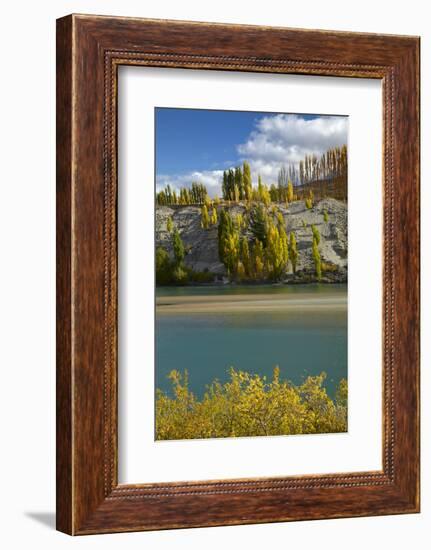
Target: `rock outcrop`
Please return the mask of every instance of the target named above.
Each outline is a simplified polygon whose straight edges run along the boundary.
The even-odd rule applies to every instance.
[[[321,282],[347,282],[348,231],[347,224],[347,203],[328,198],[316,203],[311,209],[307,209],[303,201],[297,201],[287,205],[276,205],[283,216],[287,233],[294,232],[297,240],[298,260],[296,277],[293,277],[290,264],[284,282],[311,282],[315,280],[315,271],[312,253],[312,224],[317,228],[321,236],[319,247],[321,259],[325,266]],[[201,229],[201,212],[199,206],[156,206],[156,246],[163,246],[172,257],[172,236],[167,229],[167,219],[171,217],[183,240],[187,253],[185,259],[186,265],[196,271],[207,271],[215,274],[221,280],[226,274],[226,269],[219,260],[217,226],[212,226],[208,229]],[[245,205],[239,204],[217,207],[229,209],[232,215],[245,212]],[[328,221],[324,221],[326,210]],[[272,210],[270,205],[268,211]]]

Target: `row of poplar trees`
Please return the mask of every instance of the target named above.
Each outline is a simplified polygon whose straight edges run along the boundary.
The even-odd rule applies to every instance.
[[[242,200],[253,201],[261,201],[267,204],[271,202],[291,202],[297,199],[295,195],[293,181],[296,185],[305,186],[318,182],[330,182],[335,183],[342,189],[347,188],[347,175],[348,171],[347,158],[347,146],[331,148],[319,157],[315,155],[306,155],[304,159],[299,162],[298,168],[289,165],[288,167],[282,166],[278,172],[277,185],[273,184],[269,186],[263,183],[259,174],[257,188],[252,185],[251,169],[249,163],[245,160],[242,166],[238,166],[224,171],[222,182],[222,198],[227,201],[237,202]],[[177,192],[168,185],[156,195],[156,201],[158,205],[180,205],[203,204],[208,196],[206,187],[201,183],[193,182],[191,188],[183,187]]]
[[[165,188],[156,194],[156,203],[161,206],[174,205],[180,205],[203,204],[208,196],[207,190],[205,185],[197,182],[193,182],[191,188],[185,187],[180,188],[178,193],[168,184]]]

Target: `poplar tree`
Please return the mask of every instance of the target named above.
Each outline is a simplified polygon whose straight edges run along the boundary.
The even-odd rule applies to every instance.
[[[322,275],[321,260],[320,252],[319,251],[317,242],[313,237],[312,251],[312,255],[314,260],[315,266],[315,270],[317,279],[320,280]]]
[[[222,210],[220,214],[220,222],[218,228],[218,241],[219,259],[225,266],[228,272],[229,276],[233,276],[235,274],[239,257],[239,232],[234,223],[229,213],[224,210]]]
[[[157,247],[156,250],[155,260],[156,274],[156,284],[159,285],[170,284],[172,277],[172,268],[171,263],[168,252],[162,247]]]
[[[297,244],[295,235],[293,231],[291,233],[290,231],[289,244],[289,258],[291,262],[292,266],[293,273],[296,274],[296,270],[298,257]]]
[[[244,279],[246,274],[245,273],[245,268],[241,260],[239,260],[237,264],[236,271],[236,275],[238,279],[240,281]]]
[[[273,224],[271,224],[268,231],[267,242],[265,250],[265,255],[267,262],[269,271],[274,280],[278,280],[281,276],[286,266],[288,259],[288,246],[286,233],[283,227],[277,227]]]
[[[264,255],[262,241],[256,240],[253,247],[253,257],[254,269],[256,276],[258,279],[262,277],[264,273]]]
[[[231,169],[228,172],[228,182],[229,194],[228,199],[234,201],[235,199],[235,193],[234,189],[235,185],[235,178],[234,171],[235,170]]]
[[[225,241],[225,248],[224,252],[225,264],[228,271],[229,276],[235,276],[239,258],[239,237],[238,232],[234,230],[234,231],[229,234],[228,235]]]
[[[244,224],[244,219],[242,214],[240,213],[238,213],[235,218],[235,222],[239,230],[242,229],[242,228]]]
[[[278,190],[274,184],[271,184],[269,191],[270,198],[272,202],[277,202],[279,198],[279,194]]]
[[[294,199],[294,191],[292,182],[289,179],[287,187],[287,202],[291,203]]]
[[[253,207],[250,213],[250,219],[249,226],[252,233],[255,238],[263,243],[264,247],[266,244],[267,233],[268,227],[268,217],[266,213],[265,209],[262,204],[258,204],[257,206]]]
[[[277,212],[276,216],[277,218],[278,225],[281,227],[284,227],[284,218],[282,213],[281,212]]]
[[[258,177],[258,190],[259,200],[263,202],[267,207],[271,201],[270,193],[269,192],[267,186],[263,184],[260,174]]]
[[[283,165],[280,169],[278,173],[278,197],[280,201],[284,201],[286,200],[285,195],[286,197],[286,190],[288,182],[288,173],[286,167]]]
[[[226,200],[227,200],[229,195],[228,178],[228,172],[226,171],[223,172],[222,189],[222,197]]]
[[[178,229],[175,228],[173,235],[173,252],[174,250],[175,263],[177,267],[181,265],[183,261],[185,256],[185,252],[184,245],[180,236]]]
[[[315,240],[318,246],[320,243],[321,238],[319,230],[317,229],[315,225],[310,226],[312,230],[313,240]]]
[[[243,179],[243,175],[241,169],[241,167],[236,167],[235,170],[235,186],[237,190],[238,197],[237,201],[240,200],[244,199]]]
[[[217,215],[217,209],[213,206],[211,215],[210,220],[210,221],[212,225],[216,225],[218,220]]]
[[[242,264],[243,264],[246,276],[251,277],[252,275],[252,269],[250,253],[248,242],[248,240],[244,237],[242,237],[240,241],[240,256]]]
[[[250,166],[248,162],[244,161],[243,166],[243,177],[244,193],[244,197],[246,200],[250,200],[252,195],[252,182]]]
[[[204,204],[201,209],[201,227],[204,229],[208,229],[210,222],[210,220],[207,207],[206,204]]]
[[[232,199],[234,202],[238,202],[240,199],[240,192],[239,188],[237,184],[234,184],[233,189],[233,195]]]
[[[172,232],[173,228],[173,221],[171,216],[169,216],[167,220],[167,230],[170,234]]]

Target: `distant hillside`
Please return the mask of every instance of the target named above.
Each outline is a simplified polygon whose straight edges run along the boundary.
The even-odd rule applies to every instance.
[[[316,201],[328,198],[334,198],[343,201],[347,201],[347,182],[345,178],[341,177],[330,178],[317,180],[301,185],[296,185],[294,188],[298,198],[302,199],[309,195],[311,190]]]
[[[347,282],[347,203],[331,198],[327,198],[315,203],[312,208],[307,209],[304,202],[299,200],[288,204],[276,204],[276,210],[282,217],[284,228],[288,236],[293,232],[296,238],[298,257],[295,277],[293,273],[291,263],[287,263],[285,271],[280,279],[284,282],[313,282],[317,280],[312,250],[313,240],[313,225],[320,235],[319,250],[322,266],[321,282]],[[187,268],[197,272],[204,272],[214,274],[214,282],[228,282],[227,270],[219,258],[218,233],[218,225],[214,224],[205,229],[201,227],[201,208],[197,206],[156,206],[156,247],[165,249],[173,259],[172,230],[168,231],[168,219],[178,231],[185,248],[184,264]],[[234,217],[241,213],[245,218],[247,214],[246,202],[217,206],[218,217],[223,208]],[[241,236],[252,242],[253,238],[250,228],[246,226],[241,231]],[[264,207],[268,216],[274,216],[274,204]]]

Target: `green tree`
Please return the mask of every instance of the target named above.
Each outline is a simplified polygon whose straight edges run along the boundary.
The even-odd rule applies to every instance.
[[[283,215],[279,210],[276,215],[277,220],[279,227],[284,227],[284,219]]]
[[[269,189],[270,200],[273,202],[277,202],[279,197],[279,193],[277,187],[274,185],[276,184],[271,184],[270,188]]]
[[[173,205],[177,204],[186,205],[194,203],[202,204],[207,196],[206,186],[198,182],[193,182],[191,188],[183,187],[178,192],[172,189],[169,184],[166,187],[156,194],[156,205]]]
[[[313,208],[314,200],[314,195],[312,190],[310,188],[308,195],[309,196],[305,198],[305,205],[307,209],[309,209]]]
[[[255,238],[260,241],[265,247],[266,245],[267,234],[268,228],[268,217],[265,209],[262,204],[258,204],[251,209],[249,219],[249,226],[250,230]]]
[[[204,229],[208,229],[208,228],[210,224],[210,218],[208,213],[208,209],[206,204],[202,204],[204,205],[201,208],[201,227]]]
[[[262,181],[260,174],[258,177],[258,190],[259,200],[265,204],[265,207],[269,205],[271,201],[271,197],[267,187]]]
[[[297,263],[298,259],[298,254],[296,238],[294,232],[292,232],[294,231],[290,232],[289,241],[289,258],[291,262],[292,266],[293,273],[296,274]]]
[[[293,202],[294,197],[293,188],[293,183],[289,180],[287,183],[287,202]]]
[[[292,182],[289,179],[287,187],[287,202],[291,203],[294,199],[294,191]]]
[[[179,230],[175,228],[173,235],[173,248],[175,260],[175,264],[177,267],[181,265],[184,259],[185,255],[185,250],[183,242],[178,231]]]
[[[183,284],[187,283],[188,279],[188,274],[186,270],[182,264],[174,267],[172,274],[173,282],[177,284],[183,285]]]
[[[252,195],[252,182],[250,166],[248,162],[244,161],[243,166],[243,177],[244,193],[244,197],[246,200],[250,200]]]
[[[320,280],[322,275],[322,271],[321,258],[316,239],[313,238],[312,250],[312,254],[315,265],[315,270],[317,279]]]
[[[210,219],[210,223],[213,225],[216,225],[218,220],[217,215],[217,210],[215,206],[213,206],[211,215]]]
[[[318,246],[320,243],[321,237],[319,231],[315,225],[311,225],[313,240],[315,240]]]
[[[261,279],[264,275],[264,251],[262,242],[256,239],[253,248],[253,261],[254,273],[257,279]]]
[[[245,198],[243,180],[243,174],[241,168],[242,167],[236,167],[235,170],[235,186],[237,190],[238,199],[236,200],[241,200]]]
[[[225,248],[224,252],[225,264],[228,271],[229,276],[234,276],[236,272],[239,256],[239,236],[238,232],[234,229],[227,237],[225,241]]]
[[[283,227],[277,227],[271,223],[268,231],[267,242],[265,253],[266,258],[269,268],[270,276],[275,280],[279,280],[285,269],[288,259],[288,246],[286,233]]]
[[[326,223],[330,220],[329,219],[328,213],[326,209],[324,209],[323,212],[323,218],[325,223]]]
[[[279,169],[278,176],[278,197],[280,201],[285,201],[287,200],[286,195],[288,180],[288,172],[285,166],[283,166]]]
[[[167,251],[162,247],[157,247],[155,257],[156,279],[156,285],[164,285],[172,283],[172,264]]]
[[[245,269],[244,265],[241,260],[239,260],[236,267],[236,275],[238,280],[240,281],[244,280],[246,276]]]
[[[243,227],[245,222],[244,219],[243,215],[241,213],[237,213],[235,217],[235,223],[238,230],[241,230]]]
[[[220,214],[220,220],[218,228],[218,243],[219,259],[225,266],[230,277],[235,276],[239,255],[239,231],[234,222],[229,212],[222,210]]]
[[[241,261],[244,267],[245,275],[248,277],[252,277],[253,271],[250,253],[248,241],[244,236],[240,240],[240,255]]]
[[[167,230],[170,234],[172,232],[173,228],[173,221],[171,216],[169,216],[167,220]]]

